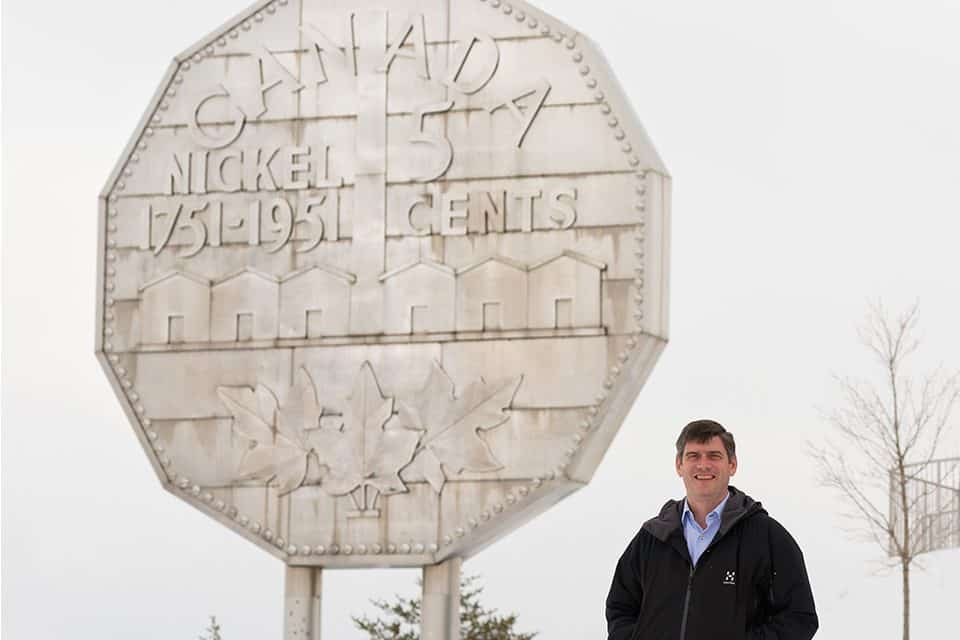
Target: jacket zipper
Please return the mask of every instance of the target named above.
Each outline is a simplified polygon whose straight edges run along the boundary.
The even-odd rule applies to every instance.
[[[692,589],[692,584],[696,565],[688,558],[691,563],[686,590],[682,615],[680,634],[680,640],[685,640],[686,629],[689,605]],[[719,540],[726,532],[721,533],[719,529],[711,542],[701,555],[699,560],[702,560],[712,549],[717,544]],[[728,531],[739,519],[728,527]]]
[[[689,603],[692,589],[692,585],[695,569],[695,565],[691,565],[688,577],[687,587],[685,595],[680,632],[680,640],[685,640],[685,635],[687,622]]]
[[[683,608],[680,633],[680,640],[685,640],[686,629],[690,599],[692,592],[692,583],[695,575],[696,565],[691,562],[690,570],[688,575],[688,579]],[[711,543],[704,551],[699,558],[698,563],[708,555],[717,539],[715,535],[714,539]]]

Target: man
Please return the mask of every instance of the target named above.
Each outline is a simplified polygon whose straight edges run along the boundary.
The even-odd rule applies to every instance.
[[[644,523],[619,560],[605,605],[609,640],[810,640],[819,626],[801,550],[787,531],[754,500],[728,484],[737,469],[734,436],[716,421],[697,420],[684,427],[676,443],[676,469],[686,488],[686,500],[667,502],[656,517]]]

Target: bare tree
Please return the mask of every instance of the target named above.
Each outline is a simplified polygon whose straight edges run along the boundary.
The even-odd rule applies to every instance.
[[[840,441],[809,447],[817,466],[822,484],[839,492],[849,507],[847,515],[854,523],[853,530],[878,544],[888,554],[890,566],[899,566],[902,577],[903,618],[903,640],[910,640],[910,571],[919,553],[926,550],[921,544],[929,519],[917,517],[917,509],[927,490],[917,482],[936,455],[954,406],[960,396],[960,376],[946,375],[941,367],[923,375],[915,375],[907,368],[907,361],[921,343],[917,333],[917,304],[894,318],[878,303],[871,306],[867,322],[860,330],[860,339],[883,370],[876,383],[845,377],[836,378],[845,400],[843,406],[829,414],[828,419]]]

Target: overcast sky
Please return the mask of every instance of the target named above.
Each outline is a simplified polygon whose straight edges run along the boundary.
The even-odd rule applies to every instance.
[[[881,551],[842,533],[835,497],[818,487],[803,445],[825,438],[821,412],[840,401],[831,375],[872,373],[854,332],[872,298],[898,309],[918,299],[924,343],[916,364],[960,366],[960,268],[960,4],[951,0],[797,2],[640,0],[636,2],[543,0],[541,6],[600,44],[674,178],[671,342],[589,487],[465,563],[466,572],[482,575],[488,605],[518,612],[521,629],[540,631],[542,640],[602,638],[603,602],[615,560],[641,523],[683,488],[673,469],[672,440],[686,421],[707,416],[723,422],[737,436],[740,467],[734,483],[758,499],[794,534],[805,553],[821,618],[820,640],[899,637],[898,573],[876,573]],[[242,0],[36,2],[5,0],[3,7],[3,637],[10,639],[194,639],[214,612],[228,640],[280,638],[283,564],[163,491],[93,356],[97,196],[173,56],[245,7]],[[415,570],[330,572],[324,576],[324,639],[360,640],[348,617],[368,610],[367,599],[415,592]],[[927,555],[927,571],[914,578],[915,637],[929,637],[955,623],[960,580],[960,549]],[[950,436],[943,455],[960,455],[960,426]]]

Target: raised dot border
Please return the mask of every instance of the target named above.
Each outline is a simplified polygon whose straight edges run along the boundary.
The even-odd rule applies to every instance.
[[[561,31],[553,31],[550,26],[500,0],[478,0],[524,24],[571,51],[571,58],[588,89],[595,90],[594,100],[601,104],[601,110],[630,167],[636,171],[637,180],[635,209],[641,214],[637,226],[635,255],[638,259],[634,315],[636,322],[635,335],[628,339],[625,349],[618,354],[618,364],[611,367],[594,404],[588,408],[564,454],[566,461],[549,472],[507,492],[503,500],[467,519],[466,527],[458,527],[441,539],[444,546],[451,546],[466,533],[494,520],[544,486],[547,482],[565,477],[567,467],[594,426],[601,407],[638,343],[636,336],[642,334],[643,300],[644,216],[646,205],[646,172],[639,168],[640,162],[598,84],[574,39]],[[188,479],[171,472],[171,482],[184,493],[235,520],[242,526],[289,556],[361,555],[437,553],[441,547],[437,544],[416,542],[331,545],[295,545],[278,536],[269,528],[243,514]],[[250,31],[254,23],[262,23],[266,16],[274,14],[277,6],[286,6],[289,0],[276,0],[235,26],[214,37],[210,44],[199,47],[192,58],[193,64],[215,54],[215,47],[225,47],[228,38],[237,39],[242,31]],[[115,269],[108,264],[116,260],[115,224],[108,223],[105,295],[104,351],[111,352],[113,347],[107,339],[114,334],[113,298],[108,295],[115,289]],[[168,469],[171,465],[137,395],[115,353],[109,357],[135,411],[140,417],[146,434],[162,465]],[[152,125],[160,124],[163,116],[157,111],[166,111],[169,105],[166,99],[176,96],[176,86],[170,86],[150,119]],[[108,198],[108,218],[117,216],[116,203],[126,184],[120,178]],[[185,59],[173,79],[172,85],[181,85],[192,63]],[[131,177],[140,154],[134,153],[121,173],[125,179]],[[136,148],[139,153],[146,150],[147,140],[155,132],[148,125]]]

